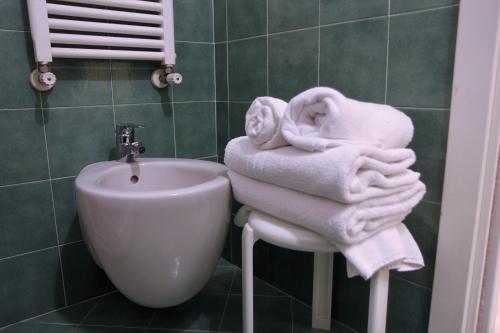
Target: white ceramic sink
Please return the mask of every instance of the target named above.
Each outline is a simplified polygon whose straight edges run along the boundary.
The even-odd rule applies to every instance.
[[[217,163],[195,160],[157,159],[144,158],[132,163],[114,161],[95,163],[84,168],[76,179],[77,202],[81,225],[85,240],[95,260],[104,270],[115,285],[125,296],[142,305],[152,307],[164,307],[176,305],[185,301],[200,291],[208,280],[217,263],[225,241],[230,215],[230,186],[225,167]]]

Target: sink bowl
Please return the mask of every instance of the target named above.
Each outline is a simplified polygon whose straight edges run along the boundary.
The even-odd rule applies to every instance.
[[[145,158],[133,163],[114,161],[96,163],[83,168],[76,180],[76,197],[82,232],[87,245],[95,261],[106,273],[117,289],[131,300],[144,306],[159,308],[177,305],[187,300],[199,292],[207,282],[219,259],[225,241],[230,218],[230,185],[225,166],[208,161],[154,158]]]

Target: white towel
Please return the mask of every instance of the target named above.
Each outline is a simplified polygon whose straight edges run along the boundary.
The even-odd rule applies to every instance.
[[[389,195],[409,189],[418,181],[420,174],[407,169],[415,162],[415,153],[409,149],[398,149],[382,150],[374,147],[364,146],[346,146],[328,149],[323,152],[309,153],[290,146],[273,150],[263,151],[256,148],[252,145],[247,137],[240,137],[230,141],[226,147],[225,156],[225,164],[232,170],[254,179],[345,203],[354,203],[382,196]]]
[[[410,118],[403,113],[390,106],[378,104],[362,102],[347,98],[339,92],[330,88],[318,87],[304,91],[290,100],[282,120],[282,133],[286,140],[292,145],[298,148],[309,151],[322,151],[329,147],[334,147],[346,144],[365,144],[374,145],[385,149],[406,147],[413,137],[413,125]]]
[[[347,273],[349,277],[360,275],[365,279],[369,279],[374,273],[383,268],[396,269],[401,272],[421,269],[424,265],[424,261],[420,250],[410,232],[404,224],[401,223],[383,230],[361,242],[353,245],[344,245],[340,244],[336,247],[347,258]]]
[[[288,145],[281,132],[280,123],[287,105],[286,101],[271,97],[258,97],[253,101],[246,114],[245,131],[251,142],[260,149],[273,149],[281,146]]]
[[[367,200],[357,204],[347,205],[319,197],[309,195],[296,191],[254,180],[230,170],[228,174],[231,180],[234,195],[236,199],[243,204],[273,216],[307,228],[316,232],[336,244],[354,244],[360,242],[381,230],[400,223],[411,210],[421,199],[425,193],[425,184],[418,182],[408,190],[384,197]]]
[[[365,279],[369,279],[374,273],[383,268],[396,269],[399,271],[410,271],[419,269],[424,266],[424,261],[418,246],[410,233],[404,224],[400,223],[396,225],[385,229],[358,243],[349,245],[339,244],[333,244],[337,250],[343,253],[347,260],[347,273],[349,277],[360,275]],[[258,213],[259,218],[267,220],[281,225],[290,223],[274,217],[247,206],[243,206],[239,210],[236,215],[234,220],[236,225],[243,227],[247,223],[252,212]]]

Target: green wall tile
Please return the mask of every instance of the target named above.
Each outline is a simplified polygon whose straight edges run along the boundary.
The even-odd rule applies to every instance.
[[[175,27],[175,40],[184,41],[213,42],[213,25],[212,0],[174,0],[174,13],[175,17],[174,21]]]
[[[152,69],[144,69],[132,70],[128,69],[122,70],[113,69],[112,77],[113,87],[113,98],[115,104],[129,104],[152,103],[165,103],[171,101],[171,89],[170,87],[159,89],[154,87],[151,82]]]
[[[104,273],[96,264],[88,251],[84,242],[65,245],[61,247],[61,255],[64,278],[65,278],[65,288],[68,305],[76,303],[92,297],[100,295],[113,290],[113,286]]]
[[[43,106],[48,107],[77,106],[102,105],[112,105],[111,80],[111,76],[109,68],[75,67],[73,68],[64,67],[62,68],[54,68],[53,71],[57,77],[57,82],[53,89],[48,92],[42,94]]]
[[[325,86],[330,86],[338,90],[348,97],[373,102],[384,102],[385,88],[386,64],[387,19],[376,19],[321,28],[320,85]]]
[[[251,103],[234,103],[230,102],[228,105],[229,113],[229,139],[233,139],[233,138],[241,136],[245,136],[245,115]]]
[[[4,187],[0,187],[0,258],[16,255],[30,251],[38,250],[57,245],[56,233],[55,229],[50,187],[50,183],[47,181],[42,182]]]
[[[424,258],[425,267],[417,271],[405,272],[393,272],[397,275],[402,278],[418,284],[425,287],[432,288],[434,275],[434,267],[437,249],[437,243],[441,206],[437,204],[433,204],[422,201],[404,221],[418,245]]]
[[[229,0],[227,2],[228,20],[227,25],[229,40],[237,39],[246,37],[255,36],[266,34],[267,28],[267,0],[256,0],[252,1],[244,0]]]
[[[250,101],[259,96],[267,95],[267,42],[265,37],[232,42],[229,43],[228,57],[229,69],[229,99],[232,101]]]
[[[226,19],[226,0],[214,0],[214,34],[215,32],[214,40],[215,42],[226,41],[227,39],[227,33],[226,26],[227,28]]]
[[[135,123],[143,125],[144,129],[136,128],[136,140],[141,141],[146,148],[145,154],[140,156],[149,157],[175,157],[174,140],[173,117],[171,104],[146,104],[144,105],[124,105],[115,107],[116,119],[116,123]]]
[[[177,157],[182,158],[192,158],[212,156],[216,155],[216,142],[215,116],[214,103],[183,103],[179,104],[175,104],[175,129],[177,152]]]
[[[411,109],[403,111],[412,119],[415,128],[414,137],[409,146],[415,151],[417,158],[416,163],[410,168],[421,173],[421,180],[427,185],[427,192],[424,199],[435,202],[441,202],[442,188],[444,177],[445,163],[447,143],[449,116],[449,111],[438,111]]]
[[[216,104],[217,133],[217,154],[219,157],[223,157],[225,148],[229,138],[229,134],[228,129],[229,129],[228,114],[228,103],[218,102]]]
[[[274,97],[281,98],[287,101],[299,93],[312,87],[317,86],[318,78],[318,29],[300,31],[273,35],[269,37],[269,95]]]
[[[423,107],[435,107],[446,108],[450,106],[451,89],[455,51],[455,40],[458,9],[453,7],[446,9],[392,17],[391,22],[389,50],[388,87],[388,103],[398,106]]]
[[[316,0],[268,0],[269,10],[269,31],[270,33],[316,26],[319,24],[319,2]]]
[[[64,300],[58,253],[57,248],[53,248],[42,251],[28,254],[6,260],[0,261],[0,300],[0,327],[17,322],[17,321],[64,306]]]
[[[113,151],[115,146],[113,112],[112,107],[100,107],[60,108],[45,110],[45,114],[48,148],[51,171],[53,178],[77,175],[81,169],[87,165],[95,162],[113,159],[115,155]]]
[[[431,291],[399,279],[391,278],[390,280],[388,305],[387,326],[386,333],[426,333],[428,324],[431,301]]]
[[[5,108],[37,108],[39,105],[39,95],[31,87],[29,81],[29,76],[34,67],[34,58],[31,45],[32,43],[30,34],[22,32],[0,31],[0,45],[3,45],[0,55],[0,61],[2,64],[2,80],[0,80],[0,109]]]
[[[29,31],[29,20],[27,6],[27,1],[13,0],[4,0],[0,2],[0,29],[4,29],[22,31]]]
[[[320,0],[321,20],[321,24],[327,24],[350,21],[351,20],[374,17],[387,15],[389,0],[372,0],[368,1],[360,0]]]
[[[216,101],[223,101],[228,99],[227,93],[228,88],[227,85],[227,51],[228,43],[215,44],[216,70]]]
[[[214,100],[215,96],[214,77],[214,44],[202,44],[184,43],[178,42],[176,45],[177,60],[176,71],[183,75],[183,83],[174,87],[173,96],[175,102],[182,101],[205,101]]]
[[[48,178],[47,158],[43,128],[42,114],[40,110],[34,109],[27,110],[0,111],[0,141],[3,145],[3,155],[9,157],[0,159],[0,185],[10,184],[44,179]]]
[[[459,3],[459,0],[421,0],[417,1],[411,0],[391,0],[391,13],[398,13],[411,11],[416,10],[422,10],[434,8],[444,6],[454,5]]]
[[[59,237],[59,243],[62,244],[78,241],[82,239],[76,204],[75,191],[75,178],[71,177],[71,178],[60,179],[52,181],[55,211],[56,215],[57,229]]]

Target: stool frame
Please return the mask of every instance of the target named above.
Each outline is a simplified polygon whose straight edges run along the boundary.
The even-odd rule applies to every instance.
[[[253,246],[260,239],[277,246],[289,249],[314,253],[313,291],[312,312],[312,327],[329,331],[331,327],[331,313],[333,278],[333,254],[337,251],[333,245],[324,238],[313,232],[290,223],[280,220],[257,211],[252,211],[248,216],[248,222],[244,225],[242,241],[243,309],[243,333],[254,333],[253,296]],[[370,291],[368,329],[368,333],[384,333],[386,326],[387,305],[389,281],[389,269],[383,269],[374,274],[370,281]]]

